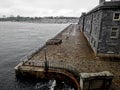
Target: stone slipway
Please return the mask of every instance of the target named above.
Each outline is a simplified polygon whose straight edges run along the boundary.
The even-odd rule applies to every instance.
[[[113,81],[114,85],[118,86],[119,88],[120,84],[120,61],[116,59],[108,58],[103,58],[95,57],[94,53],[89,45],[89,44],[85,38],[82,32],[80,32],[79,27],[79,26],[75,24],[72,24],[56,36],[53,38],[62,39],[62,43],[59,45],[47,45],[46,48],[47,56],[47,60],[54,63],[54,62],[58,62],[58,64],[59,66],[59,63],[63,63],[73,67],[74,68],[80,73],[89,72],[95,72],[110,71],[113,75],[114,73],[114,77]],[[27,64],[29,67],[30,62],[35,62],[44,61],[44,50],[43,48],[41,49],[28,60],[30,61],[26,61],[24,65],[18,65],[17,69],[18,67],[22,67],[21,68],[25,65],[27,69]],[[34,66],[33,68],[35,68]]]

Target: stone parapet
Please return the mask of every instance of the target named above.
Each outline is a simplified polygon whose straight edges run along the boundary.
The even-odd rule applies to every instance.
[[[113,80],[113,75],[108,71],[102,71],[104,72],[92,73],[81,73],[80,76],[80,84],[81,90],[110,90],[111,86],[112,78]]]

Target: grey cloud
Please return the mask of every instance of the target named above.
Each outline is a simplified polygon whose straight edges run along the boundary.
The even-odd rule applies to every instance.
[[[83,11],[87,11],[94,7],[98,4],[98,0],[4,0],[0,0],[1,1],[0,6],[0,11],[2,15],[4,14],[8,16],[12,14],[14,15],[18,15],[19,13],[19,15],[28,16],[63,16],[61,15],[68,16],[80,16],[80,13]]]

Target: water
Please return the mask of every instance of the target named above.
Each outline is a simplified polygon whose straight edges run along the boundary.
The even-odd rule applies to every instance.
[[[22,80],[17,80],[15,76],[14,68],[19,62],[20,64],[20,58],[24,57],[26,55],[30,52],[38,48],[44,44],[46,40],[47,40],[53,37],[67,26],[69,25],[67,24],[46,24],[28,23],[10,22],[0,22],[0,90],[50,90],[49,85],[50,81],[48,80],[32,80],[34,79],[29,80],[21,79]],[[71,90],[73,89],[69,86],[65,87],[67,88],[59,89],[59,88],[56,90],[68,90],[69,87],[69,90]],[[63,83],[62,85],[61,83],[61,88],[62,86],[64,87],[67,85]],[[55,87],[54,82],[52,82],[53,88]]]

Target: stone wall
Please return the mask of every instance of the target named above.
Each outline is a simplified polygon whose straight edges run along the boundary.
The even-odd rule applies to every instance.
[[[79,24],[81,28],[79,29],[83,29],[80,31],[84,32],[84,34],[86,38],[90,44],[92,48],[95,53],[95,55],[102,56],[106,55],[109,56],[111,55],[113,58],[115,56],[119,57],[120,55],[120,20],[116,20],[116,21],[113,19],[115,12],[120,13],[120,9],[114,8],[112,9],[108,8],[110,9],[105,8],[107,9],[103,9],[88,13],[83,17],[83,16],[80,17]],[[112,28],[118,28],[118,37],[116,38],[112,38],[110,37]]]
[[[103,10],[102,19],[102,23],[100,35],[98,49],[98,53],[106,53],[110,54],[108,53],[115,54],[120,54],[120,19],[119,21],[115,21],[113,20],[113,16],[115,12],[120,12],[120,10],[114,9],[116,10],[111,9],[107,10],[109,9],[105,10]],[[112,28],[116,27],[115,28],[117,27],[119,31],[118,33],[118,37],[116,38],[110,38]]]
[[[112,75],[109,71],[103,71],[105,72],[91,73],[80,73],[80,84],[81,90],[111,90],[111,85],[113,77],[113,73]]]
[[[84,22],[86,13],[82,13],[81,17],[79,18],[79,22],[78,23],[80,27],[79,27],[82,33],[83,31],[84,33]]]
[[[97,53],[97,50],[99,38],[99,34],[101,27],[101,23],[102,11],[101,10],[93,13],[89,13],[91,14],[86,15],[85,20],[84,29],[84,33],[86,37],[89,42],[95,53]]]

